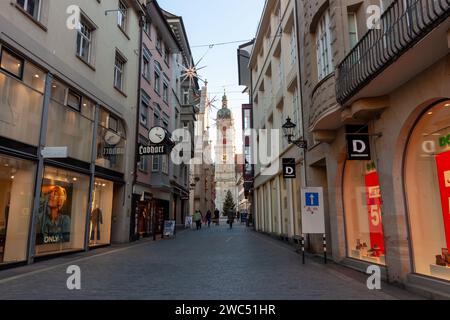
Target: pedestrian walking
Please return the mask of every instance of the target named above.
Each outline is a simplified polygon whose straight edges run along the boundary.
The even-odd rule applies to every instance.
[[[208,225],[208,228],[210,228],[212,218],[212,214],[210,210],[208,210],[206,216],[206,221]]]
[[[220,211],[216,208],[214,212],[214,216],[215,222],[217,226],[220,224]]]
[[[199,230],[201,229],[201,222],[202,224],[201,218],[202,220],[201,214],[199,210],[198,210],[194,213],[193,218],[193,219],[196,225],[196,229]]]
[[[235,218],[235,213],[233,211],[229,211],[228,215],[228,219],[227,222],[229,225],[229,229],[232,229]]]

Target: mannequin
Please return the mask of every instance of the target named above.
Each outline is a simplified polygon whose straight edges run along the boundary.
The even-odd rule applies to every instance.
[[[98,242],[101,238],[100,229],[100,224],[103,224],[102,210],[99,207],[98,201],[93,208],[93,210],[91,213],[90,219],[91,223],[91,233],[90,240],[93,241],[93,244],[97,244],[97,240]]]

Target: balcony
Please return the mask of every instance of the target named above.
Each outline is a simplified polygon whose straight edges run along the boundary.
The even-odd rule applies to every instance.
[[[350,100],[354,100],[366,96],[377,96],[385,94],[425,69],[439,58],[445,56],[448,51],[446,36],[449,22],[445,20],[450,16],[450,0],[397,0],[392,3],[383,14],[378,28],[369,30],[338,66],[336,91],[337,101],[341,104],[348,104]],[[383,72],[387,72],[383,76],[384,80],[376,79]]]

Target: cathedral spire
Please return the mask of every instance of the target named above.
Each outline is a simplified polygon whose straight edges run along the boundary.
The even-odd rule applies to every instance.
[[[222,100],[222,108],[227,108],[228,106],[228,100],[227,98],[225,88],[224,90],[224,94]]]

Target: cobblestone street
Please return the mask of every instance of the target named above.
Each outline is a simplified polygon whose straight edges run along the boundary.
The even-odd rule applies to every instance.
[[[32,265],[0,272],[0,299],[106,299],[197,300],[204,299],[208,300],[225,299],[253,300],[344,299],[418,299],[410,293],[383,283],[382,291],[369,291],[366,286],[366,275],[332,264],[324,265],[310,258],[304,266],[301,262],[301,256],[296,253],[293,247],[238,225],[233,230],[229,230],[223,225],[199,231],[189,230],[180,231],[175,240],[162,240],[156,242],[145,240],[137,244],[99,249],[86,254],[78,254],[49,260]],[[69,265],[78,265],[81,269],[81,290],[69,291],[66,286],[68,276],[65,271]]]

